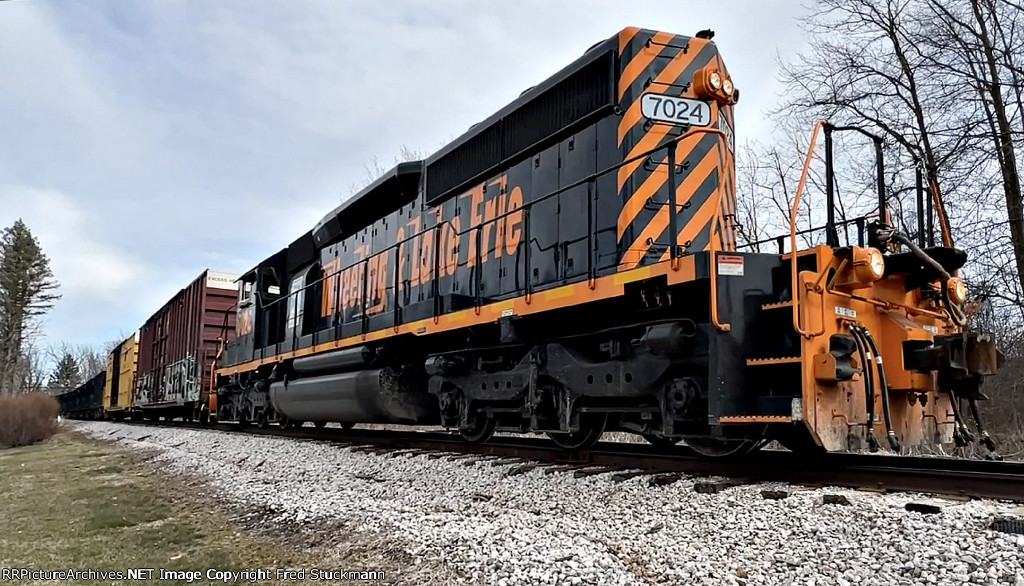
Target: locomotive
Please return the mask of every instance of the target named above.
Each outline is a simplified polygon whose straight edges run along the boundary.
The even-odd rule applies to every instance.
[[[326,215],[310,230],[239,278],[237,304],[193,416],[250,425],[411,424],[453,428],[469,442],[486,442],[496,431],[543,433],[564,449],[587,449],[607,431],[632,432],[665,447],[681,442],[710,457],[754,451],[773,439],[794,450],[876,450],[883,436],[889,447],[973,441],[963,410],[970,406],[981,441],[991,444],[976,413],[981,382],[998,368],[1002,356],[989,338],[967,331],[964,316],[963,251],[934,243],[919,188],[918,233],[912,238],[894,230],[880,173],[878,207],[871,216],[837,223],[832,167],[832,134],[865,130],[819,123],[812,146],[824,131],[827,185],[825,244],[798,249],[795,218],[814,150],[808,153],[789,228],[776,253],[753,252],[737,246],[734,114],[739,95],[709,30],[688,36],[629,27],[588,49],[583,56],[425,159],[399,164]]]

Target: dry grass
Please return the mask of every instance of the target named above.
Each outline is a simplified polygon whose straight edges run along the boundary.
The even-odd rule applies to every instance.
[[[57,417],[59,413],[59,405],[54,397],[41,393],[0,396],[0,448],[8,448],[32,445],[46,440],[54,435],[58,428]]]
[[[373,584],[454,584],[457,578],[451,570],[429,560],[414,560],[402,545],[385,535],[366,535],[337,524],[302,524],[282,522],[276,512],[230,507],[210,496],[201,479],[166,475],[155,469],[145,456],[108,443],[95,441],[71,432],[63,432],[45,444],[0,451],[0,551],[0,567],[25,567],[39,569],[71,569],[122,570],[126,568],[159,568],[182,571],[307,568],[386,571],[387,580]],[[268,580],[259,584],[294,584],[298,582]],[[181,584],[185,582],[164,581],[160,584]],[[105,584],[128,584],[115,580]]]

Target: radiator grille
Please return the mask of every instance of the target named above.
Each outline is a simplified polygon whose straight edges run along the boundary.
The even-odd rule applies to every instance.
[[[590,117],[614,105],[614,51],[608,51],[571,73],[563,79],[473,135],[460,145],[426,166],[426,203],[435,203],[476,182],[506,163],[586,122]]]

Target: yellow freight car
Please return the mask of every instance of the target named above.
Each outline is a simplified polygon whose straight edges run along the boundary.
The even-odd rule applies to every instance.
[[[123,419],[131,415],[135,405],[134,394],[138,352],[138,344],[134,333],[110,352],[108,356],[106,374],[106,381],[103,394],[103,408],[107,417],[119,420]]]

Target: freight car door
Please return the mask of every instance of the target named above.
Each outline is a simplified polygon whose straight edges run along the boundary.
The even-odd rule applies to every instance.
[[[117,347],[112,353],[112,367],[110,371],[111,380],[110,381],[111,390],[108,407],[115,408],[119,406],[119,387],[121,380],[121,367],[122,353],[125,343],[122,343],[122,345]]]

